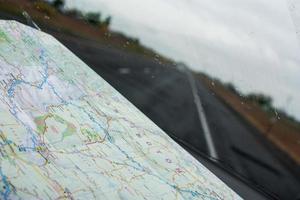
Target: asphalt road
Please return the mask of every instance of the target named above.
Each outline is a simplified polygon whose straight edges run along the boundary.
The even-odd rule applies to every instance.
[[[193,94],[191,85],[187,73],[170,64],[163,64],[154,58],[149,58],[136,54],[130,53],[96,43],[92,41],[79,39],[72,37],[67,37],[61,34],[55,34],[56,37],[135,105],[168,134],[174,138],[195,150],[209,155],[207,141],[204,135],[203,127],[200,122],[199,115]],[[241,175],[252,183],[265,190],[273,193],[281,199],[295,199],[295,197],[300,197],[300,185],[299,178],[279,159],[277,150],[263,138],[257,130],[242,119],[241,117],[225,104],[202,84],[200,80],[195,79],[196,91],[200,97],[210,132],[218,158],[220,164]]]
[[[157,59],[145,57],[138,54],[134,54],[92,41],[48,30],[53,35],[91,67],[168,134],[194,155],[199,160],[244,197],[251,199],[259,199],[253,188],[241,187],[245,182],[250,183],[257,188],[272,194],[281,199],[300,199],[300,179],[294,171],[298,170],[299,166],[288,166],[278,150],[264,139],[258,131],[244,120],[210,91],[204,85],[200,80],[193,79],[195,86],[194,94],[192,85],[187,72],[173,65],[160,63]],[[211,155],[208,146],[199,114],[195,92],[199,97],[213,143],[214,148],[218,157],[216,165],[202,155]],[[237,182],[232,179],[237,176],[247,181]]]

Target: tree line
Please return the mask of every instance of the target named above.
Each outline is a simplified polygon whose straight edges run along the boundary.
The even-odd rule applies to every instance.
[[[89,24],[96,26],[105,27],[109,27],[111,23],[111,16],[108,16],[103,18],[100,12],[88,12],[84,13],[81,11],[75,8],[71,9],[65,9],[65,0],[54,0],[50,2],[49,2],[56,10],[64,14],[74,18],[86,20]]]

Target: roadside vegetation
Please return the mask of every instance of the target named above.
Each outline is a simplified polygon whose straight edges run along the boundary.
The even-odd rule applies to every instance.
[[[247,102],[258,105],[259,107],[270,114],[270,116],[275,115],[278,119],[282,118],[286,118],[284,119],[288,120],[295,125],[300,127],[300,125],[299,121],[292,116],[288,114],[284,111],[275,107],[273,104],[273,100],[271,97],[261,93],[256,93],[244,94],[236,89],[236,87],[231,83],[223,83],[220,81],[215,79],[218,83],[224,85],[228,90],[236,95],[241,96],[239,97],[243,100],[241,101]]]

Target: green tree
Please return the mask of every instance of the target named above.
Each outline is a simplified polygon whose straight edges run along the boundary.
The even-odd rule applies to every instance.
[[[111,16],[108,16],[108,18],[107,16],[103,22],[103,25],[107,26],[108,28],[111,22]]]
[[[86,22],[87,20],[90,24],[95,25],[101,25],[101,14],[97,12],[88,12],[85,16]]]
[[[266,110],[272,110],[273,108],[272,102],[273,102],[271,97],[267,96],[263,94],[257,94],[253,93],[248,95],[247,94],[246,98],[251,101],[256,103],[261,106]]]
[[[54,0],[52,3],[52,4],[57,10],[62,11],[63,8],[65,4],[65,1],[63,0]]]

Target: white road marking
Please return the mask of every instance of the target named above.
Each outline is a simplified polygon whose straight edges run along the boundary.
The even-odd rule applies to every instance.
[[[218,159],[218,155],[213,141],[212,137],[207,121],[200,97],[199,97],[195,80],[192,74],[186,66],[180,66],[179,68],[184,70],[187,74],[188,78],[192,91],[192,92],[196,106],[200,122],[203,129],[204,135],[208,148],[208,152],[210,156],[216,159]]]

